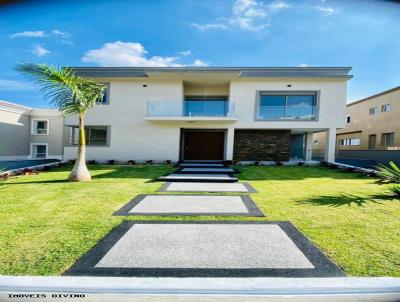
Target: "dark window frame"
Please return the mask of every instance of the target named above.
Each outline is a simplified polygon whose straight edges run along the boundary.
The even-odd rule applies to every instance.
[[[106,86],[106,89],[102,92],[104,92],[103,98],[100,100],[96,101],[96,105],[109,105],[110,103],[110,83],[102,82],[100,83]]]
[[[110,145],[110,134],[111,126],[107,125],[86,125],[85,128],[85,132],[86,146],[91,147],[109,147]],[[106,130],[106,139],[105,144],[91,144],[91,139],[90,135],[91,131],[94,128],[101,128]],[[79,127],[77,126],[72,126],[71,128],[71,132],[70,145],[73,146],[78,146],[79,141],[76,141],[75,138],[77,135],[77,140],[79,140]]]

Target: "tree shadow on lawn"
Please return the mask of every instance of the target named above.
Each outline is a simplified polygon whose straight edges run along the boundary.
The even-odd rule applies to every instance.
[[[120,178],[143,179],[147,179],[147,182],[152,182],[156,180],[158,176],[165,174],[172,171],[171,166],[164,165],[162,166],[141,165],[129,166],[107,165],[87,165],[92,175],[92,180],[101,179],[113,179]],[[63,179],[56,175],[57,179],[51,179],[29,180],[25,181],[24,176],[21,175],[10,178],[14,180],[20,178],[21,182],[7,182],[4,184],[9,185],[37,184],[56,183],[69,183],[67,179],[67,174]],[[48,171],[39,172],[39,175],[48,174],[56,172],[70,172],[72,169],[72,165],[55,168]]]
[[[384,201],[390,200],[394,201],[395,199],[393,196],[381,194],[382,195],[371,195],[364,197],[359,196],[350,194],[342,194],[338,196],[318,196],[296,202],[302,204],[309,204],[319,206],[339,207],[346,205],[350,207],[354,205],[355,206],[362,207],[365,205],[363,204],[372,203],[380,204]]]
[[[319,178],[344,179],[365,179],[368,177],[358,172],[349,172],[345,170],[319,166],[235,166],[235,168],[239,169],[240,173],[235,175],[241,180],[249,181],[266,180],[297,180]]]

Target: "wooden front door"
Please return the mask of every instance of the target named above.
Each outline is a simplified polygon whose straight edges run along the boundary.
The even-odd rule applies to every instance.
[[[224,158],[225,132],[221,131],[208,131],[204,130],[199,131],[185,130],[183,132],[183,160],[223,160]]]

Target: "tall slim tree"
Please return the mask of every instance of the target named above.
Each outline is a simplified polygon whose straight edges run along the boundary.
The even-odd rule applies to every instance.
[[[86,165],[86,144],[84,124],[84,118],[89,109],[95,106],[97,101],[103,97],[105,86],[92,79],[84,78],[76,75],[72,69],[68,68],[60,68],[43,64],[23,63],[16,66],[16,70],[28,76],[40,87],[40,91],[49,102],[55,106],[65,115],[77,115],[79,119],[79,141],[76,162],[68,178],[69,181],[88,181],[92,179]]]

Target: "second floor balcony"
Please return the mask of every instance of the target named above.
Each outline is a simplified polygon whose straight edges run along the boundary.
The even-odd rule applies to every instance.
[[[187,100],[183,101],[149,101],[147,104],[147,113],[146,120],[171,120],[204,121],[236,121],[234,104],[235,103],[223,100]]]

